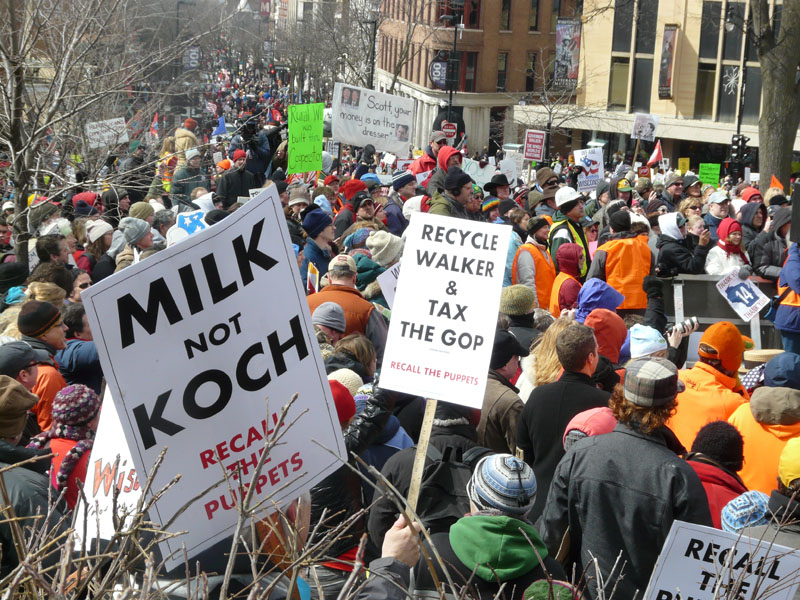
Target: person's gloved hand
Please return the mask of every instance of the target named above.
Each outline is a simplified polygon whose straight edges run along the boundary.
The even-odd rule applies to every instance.
[[[747,280],[753,273],[752,267],[749,265],[745,265],[740,267],[738,275],[741,280]]]
[[[649,275],[644,278],[642,288],[646,293],[648,299],[653,298],[651,299],[663,298],[663,283],[659,278]]]

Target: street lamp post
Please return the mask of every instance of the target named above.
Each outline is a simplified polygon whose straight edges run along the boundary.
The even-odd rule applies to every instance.
[[[746,138],[744,141],[741,135],[741,130],[745,101],[745,96],[747,79],[746,60],[749,41],[750,29],[748,20],[745,17],[742,22],[742,26],[744,31],[743,46],[740,56],[739,72],[740,92],[736,121],[736,132],[735,137],[736,143],[740,145],[738,152],[740,159],[737,163],[737,174],[744,178],[744,152],[746,148]],[[734,21],[733,7],[730,6],[726,15],[725,26],[726,32],[731,33],[737,25]]]
[[[460,26],[456,14],[459,10],[463,11],[465,0],[449,0],[448,5],[453,14],[440,16],[440,20],[453,25],[453,44],[451,56],[448,59],[446,80],[448,92],[448,100],[447,121],[452,123],[453,101],[453,96],[459,82],[460,61],[457,55],[457,49],[458,33]]]
[[[372,26],[370,42],[370,67],[368,81],[368,88],[373,90],[374,82],[374,76],[376,65],[375,66],[376,58],[376,49],[377,27],[378,23],[377,14],[374,13],[374,18],[366,23]]]

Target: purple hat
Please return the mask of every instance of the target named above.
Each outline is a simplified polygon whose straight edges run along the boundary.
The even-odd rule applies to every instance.
[[[86,424],[96,416],[101,406],[101,401],[93,390],[82,384],[74,384],[63,388],[55,395],[52,405],[52,415],[53,421],[58,423],[77,426]]]

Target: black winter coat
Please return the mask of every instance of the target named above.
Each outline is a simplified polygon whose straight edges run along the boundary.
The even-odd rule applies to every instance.
[[[657,272],[660,277],[673,277],[679,274],[704,274],[706,257],[712,245],[710,243],[706,246],[698,246],[691,252],[681,241],[663,234],[658,237],[657,247],[659,251],[657,262]]]
[[[220,178],[217,182],[216,194],[222,199],[223,207],[227,209],[238,201],[238,197],[249,197],[249,190],[258,187],[256,178],[251,172],[246,169],[240,169],[232,168]]]
[[[637,589],[641,595],[646,587],[663,544],[675,519],[712,527],[712,522],[705,491],[699,478],[692,468],[670,449],[677,440],[669,429],[663,428],[647,435],[620,423],[610,434],[586,438],[577,442],[561,460],[552,480],[540,529],[550,552],[557,551],[568,528],[570,537],[569,557],[577,566],[577,572],[593,578],[595,574],[591,563],[590,552],[596,558],[604,578],[608,577],[620,553],[619,564],[626,566],[614,597],[633,598]],[[588,597],[596,598],[596,587],[590,584],[587,588]]]
[[[764,231],[758,234],[751,246],[750,256],[753,267],[757,275],[773,281],[777,281],[786,257],[787,241],[778,235],[779,229],[791,220],[791,209],[782,207],[775,212],[768,232]]]
[[[524,460],[533,468],[537,483],[536,500],[529,516],[533,522],[542,514],[551,480],[560,459],[564,456],[563,437],[566,427],[571,419],[579,413],[592,408],[607,406],[611,393],[596,388],[590,377],[580,373],[565,371],[558,381],[534,388],[518,420],[517,431],[517,447],[524,452]]]
[[[344,465],[324,479],[311,490],[311,518],[312,530],[322,519],[323,512],[326,512],[325,523],[317,528],[316,534],[309,537],[308,545],[318,542],[331,530],[352,518],[363,508],[361,488],[361,479],[354,469],[356,464],[352,454],[357,455],[374,443],[384,427],[394,407],[394,392],[376,388],[374,395],[368,400],[366,409],[357,415],[344,434],[345,445],[348,453],[348,465]],[[332,559],[358,545],[361,536],[365,531],[365,520],[363,515],[353,521],[346,532],[339,534],[336,541],[327,549],[326,555]]]

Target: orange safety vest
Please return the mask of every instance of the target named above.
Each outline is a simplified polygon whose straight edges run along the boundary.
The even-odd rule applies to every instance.
[[[535,284],[539,308],[547,308],[550,299],[553,283],[556,276],[555,267],[549,253],[545,248],[544,252],[533,244],[527,243],[519,247],[515,255],[512,265],[512,284],[519,284],[518,269],[518,260],[521,252],[526,251],[530,253],[534,261],[535,275]]]
[[[616,239],[608,241],[597,249],[606,251],[605,278],[607,283],[624,296],[624,302],[617,308],[624,309],[645,309],[647,305],[647,296],[642,287],[643,280],[650,272],[651,254],[646,237],[641,235],[633,238]]]
[[[561,311],[558,300],[560,288],[566,280],[572,279],[579,283],[579,281],[574,277],[564,272],[560,272],[555,279],[552,286],[549,310],[552,315],[556,318],[560,316]]]

